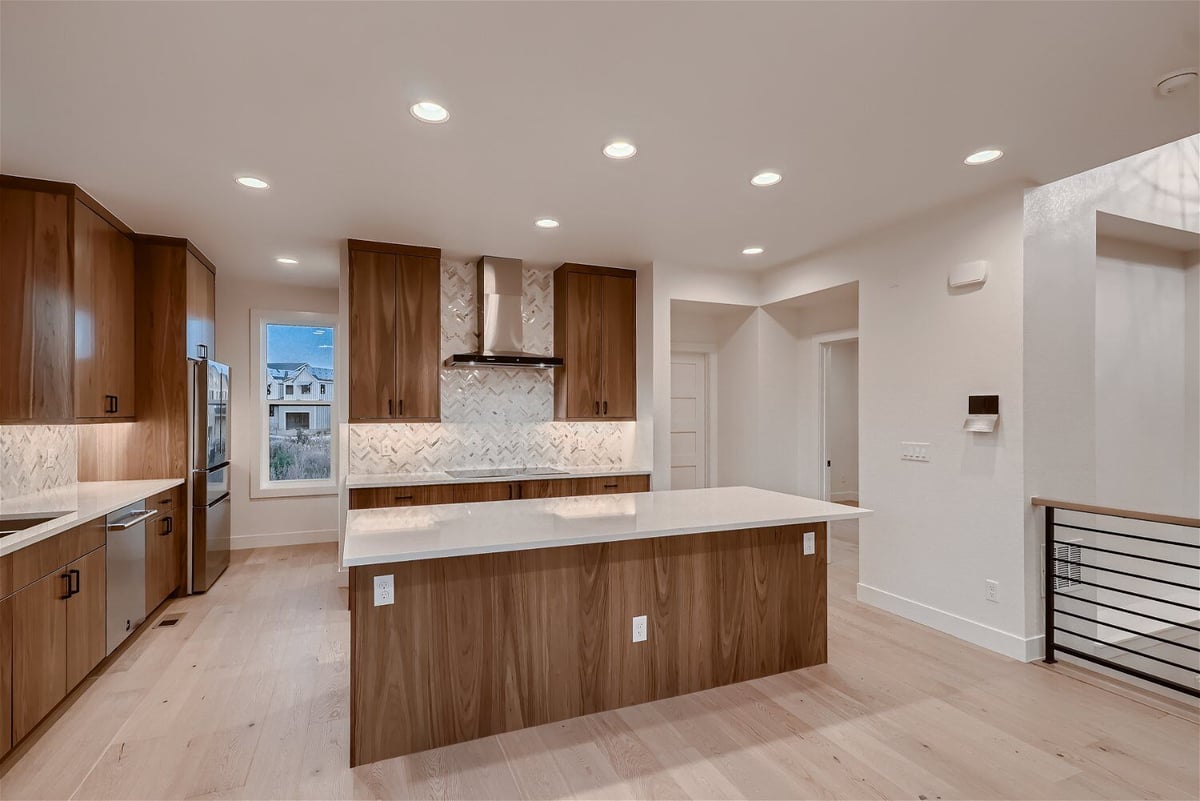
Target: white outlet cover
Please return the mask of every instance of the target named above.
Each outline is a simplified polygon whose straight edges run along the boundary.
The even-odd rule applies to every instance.
[[[633,617],[632,622],[632,642],[644,642],[647,638],[647,616],[641,615]]]
[[[388,574],[374,577],[374,607],[394,604],[394,575]]]
[[[803,555],[811,555],[815,554],[815,532],[811,531],[807,531],[803,533]]]

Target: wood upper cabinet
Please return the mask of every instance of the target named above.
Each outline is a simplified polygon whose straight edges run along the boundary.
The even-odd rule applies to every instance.
[[[11,597],[13,620],[13,682],[12,735],[15,742],[21,740],[67,694],[67,605],[70,575],[64,569],[51,574],[17,592]]]
[[[0,349],[0,422],[68,422],[75,417],[74,405],[73,276],[70,256],[69,185],[62,185],[60,191],[40,191],[7,184],[0,185]]]
[[[98,420],[134,418],[135,414],[135,285],[134,245],[132,239],[83,202],[76,199],[74,209],[75,413],[78,418]]]
[[[349,355],[349,417],[351,422],[391,421],[434,422],[440,420],[440,249],[349,240],[349,304],[350,326]]]
[[[187,354],[188,358],[215,358],[215,309],[216,305],[214,272],[190,250],[186,254],[186,298],[187,320],[186,328]]]
[[[629,270],[564,263],[554,274],[555,355],[564,360],[564,366],[555,369],[555,416],[557,420],[636,420],[636,273]]]

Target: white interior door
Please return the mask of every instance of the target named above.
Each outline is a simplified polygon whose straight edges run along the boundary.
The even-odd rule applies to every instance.
[[[707,358],[704,353],[672,353],[671,365],[671,489],[701,488],[709,486],[707,447]]]

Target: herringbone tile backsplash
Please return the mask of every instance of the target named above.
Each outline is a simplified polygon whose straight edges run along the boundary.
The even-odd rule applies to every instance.
[[[350,474],[432,471],[472,467],[554,465],[577,466],[620,465],[630,460],[634,423],[553,423],[553,380],[551,371],[484,368],[443,370],[441,376],[441,424],[351,425],[349,433],[349,470]],[[476,350],[475,265],[443,261],[442,266],[442,357]],[[523,304],[525,351],[550,355],[553,351],[553,272],[525,268]]]
[[[76,427],[71,425],[19,425],[15,426],[0,426],[0,500],[8,499],[75,483],[77,479],[78,443]]]

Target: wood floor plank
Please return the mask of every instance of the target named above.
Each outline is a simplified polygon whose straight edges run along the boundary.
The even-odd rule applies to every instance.
[[[209,593],[171,601],[153,615],[183,614],[176,627],[143,629],[91,676],[34,735],[0,763],[0,798],[9,799],[340,798],[942,798],[1099,799],[1103,798],[1200,798],[1200,731],[1194,715],[1172,713],[1173,704],[1151,705],[1140,692],[1121,695],[1119,682],[1080,680],[1078,671],[1056,671],[1019,663],[859,603],[855,596],[857,568],[853,530],[830,527],[829,664],[478,740],[348,769],[349,624],[332,544],[235,552],[232,565]],[[754,597],[750,605],[724,611],[729,615],[775,615],[768,598]],[[770,576],[765,561],[737,580],[753,583]]]

